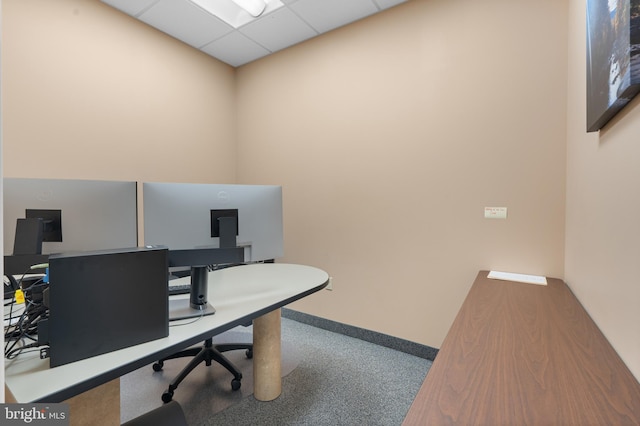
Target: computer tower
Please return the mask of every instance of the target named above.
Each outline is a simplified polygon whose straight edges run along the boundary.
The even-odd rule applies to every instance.
[[[49,318],[43,326],[47,329],[41,331],[48,336],[50,366],[54,367],[168,336],[168,265],[167,248],[134,248],[64,254],[49,255]]]

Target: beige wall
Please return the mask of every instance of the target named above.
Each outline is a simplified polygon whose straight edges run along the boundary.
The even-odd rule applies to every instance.
[[[584,133],[584,7],[581,0],[501,1],[415,0],[236,70],[230,68],[94,0],[2,0],[3,174],[14,176],[283,184],[285,199],[285,261],[307,263],[325,268],[334,278],[334,291],[324,291],[294,305],[296,309],[438,347],[478,270],[491,268],[564,277],[633,371],[639,377],[638,299],[638,193],[637,146],[638,101],[609,129],[599,135]],[[509,218],[503,222],[482,219],[484,206],[508,206]],[[565,171],[567,175],[566,264],[565,259]]]
[[[439,347],[479,269],[494,269],[563,277],[566,110],[567,3],[558,0],[477,2],[457,0],[415,0],[243,67],[237,71],[239,124],[239,182],[282,183],[284,190],[285,216],[285,261],[313,264],[325,269],[332,275],[334,288],[296,303],[295,308],[315,315]],[[483,219],[484,206],[507,206],[510,214],[506,221]]]
[[[235,76],[232,68],[126,16],[96,0],[3,0],[2,45],[3,159],[5,176],[18,177],[80,178],[151,181],[234,182],[236,178],[236,153]]]
[[[586,53],[585,2],[581,0],[570,0],[569,74],[567,192],[566,254],[565,279],[574,292],[636,377],[640,380],[640,186],[640,97],[635,99],[608,125],[598,133],[586,133],[586,75],[585,71]]]

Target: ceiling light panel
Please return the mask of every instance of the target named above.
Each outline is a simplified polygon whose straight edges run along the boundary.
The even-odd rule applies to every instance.
[[[347,1],[343,0],[299,0],[289,6],[293,11],[316,30],[320,33],[326,32],[336,28],[358,20],[378,12],[378,9],[372,0],[351,0]]]
[[[272,52],[274,52],[316,36],[317,32],[313,29],[288,8],[281,8],[275,11],[238,29],[245,35],[254,40]]]
[[[265,10],[267,3],[263,0],[231,0],[240,7],[245,10],[254,17],[260,16]]]
[[[256,13],[258,9],[252,10],[250,0],[189,0],[209,13],[216,16],[235,28],[238,28],[256,19],[252,14],[240,6],[246,3],[246,7]],[[260,0],[265,6],[259,16],[263,16],[283,6],[283,3],[279,0],[268,0],[266,1]]]
[[[192,46],[198,48],[213,40],[217,39],[234,30],[232,27],[219,19],[203,10],[187,0],[160,0],[139,16],[140,20]]]

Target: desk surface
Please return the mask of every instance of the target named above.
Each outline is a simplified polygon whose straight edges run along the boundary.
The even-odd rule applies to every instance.
[[[18,402],[59,402],[83,392],[194,344],[199,343],[210,337],[240,325],[247,325],[256,318],[324,288],[329,278],[326,272],[310,266],[277,263],[273,264],[254,264],[218,270],[210,273],[208,281],[208,300],[217,309],[215,314],[198,319],[171,322],[168,337],[49,369],[49,360],[40,360],[37,352],[23,354],[12,360],[5,360],[5,382]]]
[[[627,368],[564,282],[557,279],[549,279],[546,286],[487,279],[487,271],[480,271],[454,322],[405,420],[404,425],[613,425],[640,424],[640,385]]]

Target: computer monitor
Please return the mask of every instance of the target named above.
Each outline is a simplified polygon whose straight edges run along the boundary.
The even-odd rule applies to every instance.
[[[148,246],[165,246],[169,248],[169,262],[171,266],[191,266],[191,308],[196,309],[198,305],[211,311],[206,299],[206,265],[266,261],[273,260],[283,255],[282,187],[278,186],[259,185],[204,184],[182,183],[143,183],[144,243]]]
[[[27,218],[41,218],[43,222],[42,247],[43,254],[131,247],[137,247],[137,197],[136,182],[58,179],[18,178],[3,178],[3,232],[4,254],[12,254],[18,219]]]
[[[143,183],[144,232],[144,245],[165,245],[171,250],[201,248],[216,248],[221,246],[217,233],[217,217],[237,217],[237,244],[245,248],[244,262],[252,262],[276,259],[283,256],[282,186],[260,185],[205,184],[182,183]]]

